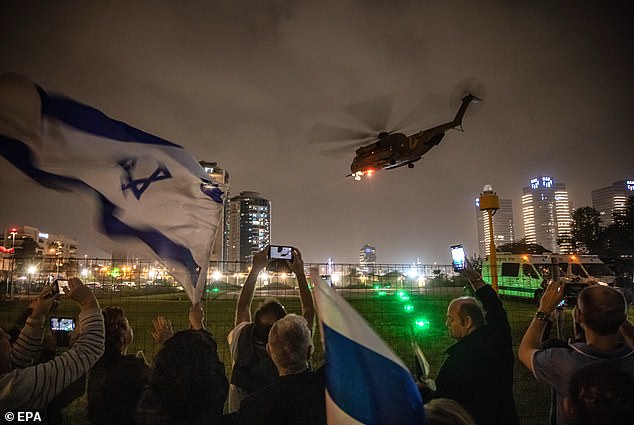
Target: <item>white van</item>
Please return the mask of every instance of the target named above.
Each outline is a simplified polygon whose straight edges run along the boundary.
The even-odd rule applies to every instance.
[[[497,253],[496,258],[498,282],[498,289],[500,294],[524,298],[531,298],[539,300],[543,292],[543,283],[549,275],[549,268],[551,265],[551,260],[550,255],[523,254]],[[483,278],[487,283],[491,283],[490,260],[488,256],[483,262],[482,269]]]
[[[559,254],[552,254],[552,257],[556,258],[560,268],[561,276],[569,278],[572,280],[587,283],[609,285],[613,285],[616,277],[613,271],[596,255]]]
[[[543,293],[543,287],[546,281],[550,279],[550,268],[554,259],[559,266],[560,275],[570,281],[591,284],[613,285],[616,277],[609,267],[595,255],[557,254],[519,254],[497,253],[497,261],[498,288],[500,294],[524,298],[533,298],[538,302]],[[487,283],[491,283],[490,260],[488,256],[483,262],[482,272],[483,278]]]

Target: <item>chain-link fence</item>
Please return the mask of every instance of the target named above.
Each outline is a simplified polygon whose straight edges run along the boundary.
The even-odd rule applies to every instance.
[[[363,317],[415,374],[416,368],[412,346],[415,342],[424,352],[430,364],[432,378],[444,361],[444,350],[453,343],[445,327],[446,308],[452,299],[464,295],[466,280],[455,274],[450,265],[420,265],[374,264],[364,266],[349,264],[319,264],[320,278],[336,289]],[[151,337],[152,319],[161,314],[173,322],[175,330],[187,328],[190,302],[185,292],[159,264],[148,260],[108,260],[83,258],[69,263],[58,273],[67,277],[78,276],[92,289],[103,307],[116,306],[123,308],[134,331],[134,338],[129,353],[142,352],[150,364],[157,349]],[[211,263],[209,269],[202,304],[206,313],[206,326],[217,338],[220,355],[230,374],[231,360],[226,338],[234,323],[236,301],[248,273],[249,265],[242,263]],[[48,269],[43,273],[33,269],[23,268],[13,270],[11,282],[4,281],[1,287],[0,324],[10,327],[28,304],[28,299],[38,293],[57,274]],[[550,397],[548,389],[537,383],[525,368],[516,361],[515,388],[518,410],[524,424],[541,424],[546,422]],[[280,300],[289,312],[301,313],[296,277],[291,273],[266,271],[259,274],[252,311],[265,299],[272,296]],[[516,348],[536,309],[535,300],[505,297],[504,302],[511,324]],[[78,310],[75,304],[67,300],[61,303],[53,314],[60,317],[77,317]],[[318,326],[315,334],[316,350],[312,361],[316,366],[324,362]],[[566,321],[558,329],[558,336],[564,339],[570,336]],[[312,265],[307,263],[306,270]]]

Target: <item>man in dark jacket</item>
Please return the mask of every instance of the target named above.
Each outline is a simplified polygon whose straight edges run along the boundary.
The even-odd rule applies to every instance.
[[[290,314],[275,322],[271,329],[267,348],[280,375],[273,379],[271,384],[245,397],[242,401],[236,419],[236,425],[326,425],[325,390],[325,378],[322,367],[316,371],[309,370],[309,361],[314,350],[311,331],[306,320],[302,317],[294,314]]]
[[[478,425],[514,425],[519,423],[513,396],[513,372],[514,356],[510,326],[507,315],[497,294],[469,264],[463,275],[468,278],[475,292],[475,297],[461,297],[453,300],[448,307],[446,323],[452,337],[459,340],[446,350],[447,357],[436,378],[436,391],[423,390],[423,398],[449,398],[458,402],[469,411]],[[482,309],[478,303],[478,299],[482,304]]]
[[[272,262],[268,257],[269,246],[254,254],[251,270],[241,290],[236,307],[235,326],[228,335],[228,341],[233,361],[231,374],[228,405],[230,413],[236,412],[239,408],[241,400],[247,395],[268,385],[278,373],[276,368],[269,356],[266,349],[269,331],[274,323],[286,315],[286,311],[279,301],[275,299],[267,299],[256,311],[252,322],[251,306],[255,293],[255,288],[259,273]],[[311,293],[304,272],[304,266],[300,251],[292,247],[292,261],[284,260],[289,270],[296,275],[297,279],[302,315],[307,321],[309,329],[314,329],[314,305]]]

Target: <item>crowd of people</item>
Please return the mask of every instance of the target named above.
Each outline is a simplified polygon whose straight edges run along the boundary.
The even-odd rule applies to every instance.
[[[189,328],[175,332],[169,319],[160,315],[153,320],[153,339],[160,347],[150,366],[141,353],[127,354],[134,335],[124,311],[116,307],[101,308],[93,293],[77,278],[69,279],[69,292],[59,294],[48,287],[33,300],[17,330],[0,330],[0,413],[11,411],[37,412],[47,423],[62,423],[61,409],[77,397],[86,394],[86,422],[92,424],[277,424],[319,425],[327,422],[325,365],[314,368],[311,362],[314,346],[315,307],[300,252],[294,248],[292,261],[284,261],[297,278],[301,305],[299,314],[288,313],[279,300],[267,299],[251,315],[257,275],[270,264],[266,248],[254,255],[252,267],[237,301],[234,328],[226,335],[232,358],[231,376],[226,376],[225,367],[218,354],[217,338],[205,329],[204,311],[198,303],[189,308]],[[573,313],[577,334],[574,340],[554,344],[546,341],[548,325],[555,319],[564,296],[565,281],[553,281],[546,288],[538,310],[522,338],[517,356],[538,380],[552,389],[553,403],[552,425],[632,424],[634,414],[634,328],[627,318],[627,305],[622,293],[608,286],[592,285],[580,292]],[[455,298],[447,307],[446,327],[456,342],[446,349],[446,357],[432,385],[427,381],[418,382],[427,418],[421,418],[421,425],[519,425],[513,393],[514,354],[510,322],[497,292],[469,265],[462,273],[469,281],[476,296]],[[79,322],[70,347],[59,354],[47,348],[47,318],[50,310],[63,297],[79,304]]]

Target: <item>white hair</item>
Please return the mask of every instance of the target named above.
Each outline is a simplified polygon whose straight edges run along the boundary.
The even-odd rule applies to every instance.
[[[283,369],[288,374],[297,373],[306,369],[308,359],[314,347],[311,332],[305,319],[301,316],[294,314],[289,314],[275,322],[270,331],[268,341],[269,352],[273,361],[279,370]]]

